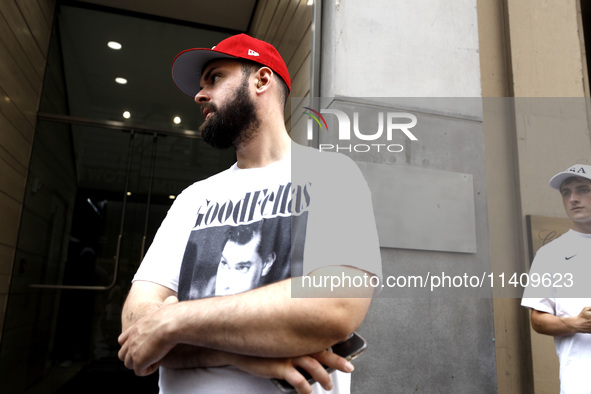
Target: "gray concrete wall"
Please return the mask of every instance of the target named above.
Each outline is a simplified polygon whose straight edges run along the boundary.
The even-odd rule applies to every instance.
[[[473,224],[477,249],[472,252],[432,250],[428,247],[381,247],[384,277],[427,273],[480,274],[490,271],[484,153],[484,139],[482,123],[476,1],[468,0],[450,3],[443,1],[394,2],[383,0],[353,2],[323,1],[322,19],[321,95],[328,98],[328,108],[344,109],[369,108],[376,112],[403,112],[417,115],[416,142],[401,134],[384,144],[397,143],[404,147],[401,152],[374,151],[368,152],[342,151],[360,162],[425,172],[425,194],[433,187],[433,196],[426,196],[426,203],[437,204],[444,192],[436,177],[429,178],[430,171],[441,171],[449,175],[468,176],[472,183]],[[497,391],[496,376],[492,293],[488,290],[475,294],[454,289],[439,295],[411,292],[406,295],[386,286],[373,303],[369,314],[360,331],[368,340],[370,350],[357,361],[353,381],[353,393],[464,392],[493,393]],[[429,222],[419,210],[405,212],[399,223],[398,229],[402,234],[414,218]],[[319,142],[339,144],[338,136],[334,133],[319,134]],[[451,211],[443,214],[451,223],[458,220]],[[436,238],[438,231],[427,226],[423,230]],[[474,97],[470,99],[431,99],[434,97]],[[413,191],[400,192],[410,200]],[[396,230],[388,236],[397,237]],[[375,182],[370,181],[370,187],[375,188]]]

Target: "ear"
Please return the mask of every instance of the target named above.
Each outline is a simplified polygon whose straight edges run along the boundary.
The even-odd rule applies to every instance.
[[[262,271],[261,276],[265,276],[268,274],[276,259],[276,253],[274,252],[272,252],[266,259],[263,266],[263,270]]]
[[[268,67],[261,67],[256,73],[256,78],[257,82],[256,85],[257,93],[261,93],[269,88],[273,75],[273,71]]]

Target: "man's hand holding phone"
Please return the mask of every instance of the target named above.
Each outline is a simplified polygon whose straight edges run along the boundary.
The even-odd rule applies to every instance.
[[[328,350],[324,350],[315,354],[291,358],[265,358],[236,355],[233,364],[239,369],[256,376],[268,378],[273,378],[274,382],[279,381],[284,382],[282,391],[296,393],[310,393],[312,389],[311,385],[316,381],[326,390],[332,389],[332,382],[329,373],[334,370],[338,370],[349,373],[353,371],[353,365],[344,358]]]
[[[367,349],[367,342],[358,333],[353,333],[349,338],[332,346],[332,348],[316,354],[308,356],[298,357],[290,360],[295,361],[290,369],[284,371],[284,373],[276,375],[270,380],[284,393],[310,393],[312,389],[311,385],[317,382],[326,390],[332,390],[332,382],[329,375],[333,371],[338,370],[348,373],[352,372],[354,368],[350,362]]]

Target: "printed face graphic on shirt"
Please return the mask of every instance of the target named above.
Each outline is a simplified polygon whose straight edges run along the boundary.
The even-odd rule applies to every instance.
[[[235,294],[259,287],[262,278],[267,275],[275,260],[276,256],[274,252],[262,252],[260,247],[261,233],[252,231],[248,228],[241,228],[236,231],[231,231],[230,237],[223,248],[220,261],[218,265],[216,278],[215,295],[218,296]]]
[[[249,190],[230,197],[225,192],[221,197],[203,200],[196,213],[195,225],[188,239],[179,275],[178,290],[179,300],[189,300],[238,293],[280,281],[295,275],[302,275],[308,208],[310,204],[310,184],[299,186],[292,186],[291,181],[284,184],[272,184],[269,188]]]

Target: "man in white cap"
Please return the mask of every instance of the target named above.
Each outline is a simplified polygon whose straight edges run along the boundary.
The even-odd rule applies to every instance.
[[[351,363],[326,349],[357,329],[365,317],[381,273],[379,248],[369,190],[356,165],[343,155],[323,153],[293,144],[285,128],[283,112],[291,83],[287,67],[276,49],[268,43],[240,34],[226,39],[211,49],[197,48],[182,52],[173,60],[172,75],[177,86],[199,104],[205,119],[200,129],[204,140],[216,148],[234,147],[238,162],[227,170],[192,185],[177,197],[136,274],[123,310],[120,358],[139,375],[147,375],[160,368],[160,392],[165,393],[276,393],[277,389],[269,378],[285,379],[299,392],[349,392]],[[260,230],[260,244],[273,251],[273,263],[261,278],[257,288],[230,295],[216,296],[214,287],[225,243],[232,228],[254,225]],[[293,297],[294,290],[304,287],[304,276],[316,277],[315,284],[327,278],[354,278],[349,284],[365,279],[361,287],[329,282],[331,288],[314,288],[304,297]],[[311,385],[304,376],[307,372],[319,383]],[[246,269],[248,261],[238,261],[234,266]],[[322,365],[339,370],[329,375]]]
[[[577,164],[553,176],[549,182],[551,187],[560,191],[567,216],[573,221],[571,230],[539,249],[532,264],[529,283],[522,300],[522,305],[531,309],[531,325],[539,333],[553,336],[557,353],[560,361],[561,394],[578,393],[591,393],[591,382],[589,375],[591,364],[591,283],[589,274],[591,270],[591,165]]]

